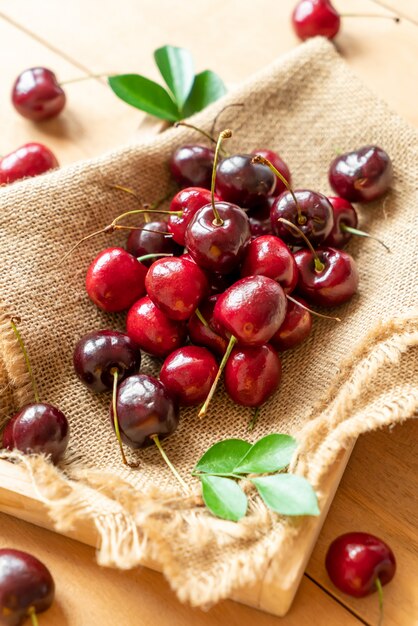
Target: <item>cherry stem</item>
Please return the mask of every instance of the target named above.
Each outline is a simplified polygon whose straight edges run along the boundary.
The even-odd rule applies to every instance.
[[[382,626],[383,622],[384,615],[383,594],[383,589],[382,584],[379,578],[380,577],[377,577],[375,583],[378,594],[379,608],[379,617],[378,626]]]
[[[249,432],[253,431],[254,428],[258,420],[260,411],[260,407],[256,407],[255,411],[254,411],[253,415],[248,424],[248,430]]]
[[[208,133],[202,129],[196,126],[186,122],[182,121],[179,121],[174,124],[175,129],[176,127],[183,126],[192,129],[198,132],[204,136],[212,142],[216,144],[217,143],[216,139]]]
[[[109,74],[92,74],[85,76],[66,80],[59,83],[60,86],[66,85],[74,83],[80,82],[91,79],[102,78],[107,78]]]
[[[117,388],[119,372],[118,372],[117,368],[112,368],[111,373],[113,376],[113,388],[112,397],[113,419],[116,437],[118,441],[123,464],[132,468],[138,467],[138,464],[132,464],[127,461],[123,448],[123,444],[121,438],[118,418],[117,411]]]
[[[224,139],[229,139],[232,135],[231,130],[227,129],[221,131],[218,138],[216,146],[213,167],[212,171],[211,190],[211,200],[213,211],[215,218],[212,223],[217,226],[222,226],[224,222],[220,217],[215,205],[215,192],[216,172],[221,145]]]
[[[138,209],[125,212],[115,218],[112,222],[110,226],[114,226],[122,219],[127,216],[132,215],[144,214],[150,211],[155,212],[161,214],[166,214],[175,216],[182,217],[184,211],[174,211],[158,209],[154,209],[150,207],[146,209]]]
[[[154,258],[163,257],[171,257],[175,256],[171,253],[151,253],[136,258],[139,262],[143,262],[142,261]]]
[[[233,103],[228,105],[227,105],[220,110],[215,117],[212,124],[211,130],[211,134],[213,135],[215,131],[215,129],[217,122],[220,117],[227,109],[235,107],[243,107],[246,105],[243,103]]]
[[[13,319],[11,319],[10,322],[12,328],[24,356],[25,361],[28,372],[30,377],[36,403],[40,403],[40,399],[35,379],[29,358],[28,354],[23,341],[20,333]]]
[[[197,316],[200,321],[205,327],[209,327],[209,325],[205,318],[204,317],[201,312],[197,307],[195,310],[196,317]]]
[[[112,226],[110,230],[105,229],[101,232],[112,232],[115,230],[136,230],[145,231],[151,233],[161,234],[166,236],[168,237],[172,237],[172,233],[166,232],[168,231],[163,231],[152,229],[145,227],[147,226],[143,227],[137,225],[133,226],[127,225],[114,225],[116,226]]]
[[[341,323],[341,319],[337,317],[330,316],[316,312],[300,302],[291,296],[287,294],[286,295],[287,299],[294,303],[296,305],[307,311],[313,315],[321,318],[333,320]]]
[[[155,212],[162,203],[170,197],[171,193],[169,192],[153,203],[152,204],[144,203],[138,194],[133,190],[124,186],[117,184],[108,184],[110,188],[122,191],[131,195],[144,207],[144,219],[146,223],[149,223],[151,220],[148,212]]]
[[[237,339],[233,334],[230,338],[229,343],[226,350],[221,362],[217,373],[213,383],[206,399],[204,403],[199,412],[198,417],[201,418],[206,415],[210,402],[214,394],[223,370],[236,343],[237,343]]]
[[[341,222],[340,227],[341,231],[349,233],[353,235],[369,238],[374,240],[381,244],[389,253],[391,252],[390,248],[381,240],[374,236],[368,233],[347,225]]]
[[[30,616],[32,624],[32,626],[39,626],[39,623],[36,614],[35,609],[32,605],[28,610],[28,615]]]
[[[252,162],[259,163],[263,164],[269,167],[274,174],[279,178],[286,187],[292,196],[296,206],[298,214],[298,222],[301,226],[306,223],[307,219],[302,213],[299,204],[292,188],[287,180],[279,171],[269,160],[264,157],[260,155],[255,155],[252,160]]]
[[[399,17],[395,16],[384,15],[376,14],[362,14],[340,13],[340,17],[345,18],[377,18],[388,19],[393,21],[398,24],[401,20]]]
[[[302,237],[308,247],[314,256],[315,270],[317,273],[321,273],[325,268],[325,266],[320,259],[312,244],[307,237],[300,228],[288,220],[284,218],[278,218],[278,221],[283,223],[293,230],[297,234]]]
[[[157,434],[155,434],[150,436],[150,437],[154,442],[158,449],[162,457],[171,471],[178,481],[187,495],[189,494],[189,488],[176,469],[169,459],[162,446],[159,438]]]

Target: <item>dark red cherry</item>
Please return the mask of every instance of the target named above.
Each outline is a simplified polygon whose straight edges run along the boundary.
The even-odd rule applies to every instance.
[[[339,31],[340,25],[340,16],[329,0],[301,0],[296,6],[292,15],[292,23],[297,36],[302,40],[317,36],[322,36],[332,40]]]
[[[91,300],[101,309],[108,312],[118,312],[127,309],[140,297],[145,293],[145,277],[148,269],[123,248],[113,247],[104,250],[95,258],[89,267],[86,277],[86,290]]]
[[[268,342],[281,325],[285,317],[287,302],[283,289],[277,282],[264,276],[252,276],[243,278],[234,284],[221,295],[216,303],[214,311],[214,320],[216,324],[224,328],[227,333],[233,336],[244,345],[261,345]]]
[[[78,342],[75,348],[73,357],[74,369],[81,382],[93,392],[98,393],[112,389],[114,381],[113,370],[117,369],[119,382],[139,369],[141,361],[141,354],[133,340],[127,335],[121,332],[113,330],[98,330],[85,334]]]
[[[58,408],[46,403],[34,403],[25,406],[8,421],[3,432],[3,446],[10,450],[17,449],[26,454],[41,454],[50,455],[53,462],[57,463],[65,452],[69,438],[69,425],[66,417]]]
[[[251,155],[260,155],[270,161],[274,167],[278,170],[289,184],[291,183],[291,176],[290,171],[287,165],[279,155],[275,152],[271,150],[262,149],[260,150],[253,150]],[[272,195],[277,196],[287,189],[286,187],[280,178],[276,176],[276,184]]]
[[[223,223],[217,226],[212,205],[208,204],[197,212],[187,227],[185,240],[188,251],[198,265],[203,268],[211,270],[215,272],[229,274],[240,264],[250,237],[250,231],[248,218],[244,211],[237,206],[226,202],[216,202],[215,206]]]
[[[359,281],[358,271],[354,259],[344,251],[332,248],[317,249],[317,255],[324,266],[323,270],[318,272],[315,268],[315,260],[312,252],[306,249],[300,250],[294,254],[295,260],[299,270],[299,277],[297,289],[308,301],[321,306],[330,307],[344,303],[356,293]]]
[[[304,239],[288,226],[280,222],[278,218],[283,218],[291,222],[299,228],[311,242],[315,247],[324,241],[331,231],[333,224],[333,216],[332,207],[328,199],[321,193],[305,189],[301,189],[294,192],[299,206],[299,211],[290,192],[285,192],[278,197],[272,204],[270,213],[273,233],[282,239],[289,245],[301,246],[305,245]]]
[[[39,121],[51,118],[57,116],[61,111],[65,105],[66,99],[65,93],[59,84],[55,75],[51,70],[41,67],[35,67],[23,71],[17,78],[13,86],[12,93],[12,102],[17,111],[24,117],[34,121]]]
[[[55,585],[52,577],[46,566],[35,557],[22,551],[3,547],[0,551],[0,623],[6,626],[21,626],[32,613],[36,614],[47,610],[53,602],[55,593]]]
[[[357,228],[358,222],[357,214],[355,209],[348,201],[338,197],[328,197],[333,209],[334,223],[331,231],[324,243],[324,246],[339,248],[343,248],[352,236],[350,232],[344,231],[344,225],[353,228]]]
[[[272,228],[270,216],[270,201],[274,199],[269,197],[267,205],[264,207],[252,210],[247,213],[249,221],[251,236],[253,239],[260,236],[272,234]]]
[[[177,212],[182,211],[183,215],[180,217],[174,215],[169,217],[168,222],[168,229],[173,235],[173,239],[184,248],[185,244],[185,236],[186,228],[197,211],[211,202],[211,192],[207,189],[196,187],[189,187],[178,192],[174,197],[170,205],[170,211]],[[215,195],[215,202],[221,201],[219,197]]]
[[[240,346],[233,349],[225,367],[224,374],[225,389],[234,402],[241,405],[251,407],[260,407],[277,389],[281,379],[281,361],[275,350],[269,344],[258,346]]]
[[[172,155],[169,164],[171,173],[175,181],[182,187],[202,187],[210,190],[215,151],[211,148],[203,145],[195,144],[189,144],[176,149]]]
[[[377,578],[383,586],[391,581],[395,574],[396,568],[395,556],[389,546],[376,536],[362,532],[351,532],[340,536],[330,544],[326,557],[326,569],[331,580],[336,587],[345,593],[355,597],[363,597],[377,590]]]
[[[291,293],[297,284],[298,276],[298,272],[294,258],[287,245],[280,239],[273,235],[265,235],[252,240],[247,247],[241,269],[241,277],[259,275],[266,276],[278,282],[282,287],[285,293]]]
[[[213,311],[220,294],[215,294],[201,302],[199,306],[199,311],[208,325],[203,324],[196,314],[192,315],[188,322],[188,330],[190,339],[194,344],[208,348],[217,354],[222,357],[226,350],[228,343],[226,339],[215,331],[213,327]]]
[[[351,202],[370,202],[382,196],[390,187],[393,176],[393,169],[391,159],[384,150],[376,146],[365,146],[357,150],[340,155],[331,163],[329,171],[329,182],[336,193],[343,198]]]
[[[253,155],[243,154],[237,154],[232,156],[224,158],[217,167],[216,176],[216,191],[224,201],[236,204],[243,208],[248,209],[256,207],[265,204],[267,198],[273,194],[276,183],[276,177],[268,167],[260,163],[253,163]]]
[[[146,296],[136,302],[130,309],[127,316],[126,325],[127,333],[139,348],[154,356],[164,358],[174,350],[182,346],[186,338],[186,327],[184,323],[169,318]]]
[[[210,389],[218,371],[218,364],[215,358],[209,350],[203,347],[193,346],[185,346],[171,353],[164,362],[160,372],[160,379],[166,388],[171,397],[182,406],[196,406],[204,401]]]
[[[162,221],[152,221],[145,224],[139,229],[132,230],[128,237],[126,247],[128,252],[135,257],[140,257],[150,254],[164,254],[177,256],[182,253],[183,248],[176,243],[171,235],[162,234],[169,231],[167,222]],[[140,262],[148,268],[155,260],[155,257],[148,259],[144,259]]]
[[[282,324],[278,330],[273,336],[270,341],[274,348],[281,352],[295,347],[307,339],[312,329],[312,316],[309,311],[291,301],[288,301],[286,315]],[[306,306],[305,301],[299,297],[293,296],[294,299]]]
[[[178,408],[165,387],[160,381],[148,375],[139,374],[128,377],[118,386],[116,399],[117,415],[122,440],[129,446],[135,449],[153,445],[152,435],[158,435],[162,439],[173,433],[177,428],[179,419]],[[114,424],[112,402],[110,408],[111,420]]]
[[[55,168],[60,166],[54,154],[43,144],[33,142],[25,144],[14,151],[0,159],[0,184],[8,184],[24,178],[37,176]]]
[[[149,269],[145,281],[146,290],[151,300],[169,317],[174,320],[188,320],[203,298],[207,295],[209,287],[205,274],[196,263],[193,263],[182,257],[177,258],[165,258],[156,260]]]

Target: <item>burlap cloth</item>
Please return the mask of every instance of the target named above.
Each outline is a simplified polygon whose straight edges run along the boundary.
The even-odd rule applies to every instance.
[[[199,498],[182,496],[155,448],[128,454],[140,460],[139,470],[123,469],[108,415],[109,395],[94,396],[77,381],[71,365],[74,344],[86,331],[106,327],[124,328],[123,317],[102,314],[88,299],[83,286],[87,265],[101,249],[124,239],[103,235],[82,245],[61,268],[56,264],[77,240],[111,221],[119,213],[137,207],[133,198],[107,188],[107,182],[133,187],[148,202],[162,196],[172,187],[166,161],[176,145],[201,139],[188,129],[169,129],[147,143],[130,145],[99,158],[78,163],[48,175],[2,188],[0,195],[0,291],[3,304],[0,352],[0,383],[3,421],[25,402],[32,400],[32,391],[7,316],[21,316],[20,328],[26,342],[42,399],[60,407],[70,419],[71,439],[67,461],[57,470],[40,457],[19,459],[31,473],[41,498],[46,502],[58,530],[74,526],[80,518],[92,518],[101,538],[98,563],[124,568],[136,566],[144,556],[156,560],[181,600],[200,606],[211,604],[240,586],[262,578],[274,554],[277,571],[289,555],[307,521],[283,519],[267,510],[251,491],[250,512],[240,525],[215,519],[199,503]],[[220,126],[230,126],[234,133],[227,150],[248,151],[266,146],[278,151],[290,165],[295,185],[328,193],[327,168],[337,150],[349,150],[369,143],[381,145],[393,159],[395,175],[393,187],[387,197],[361,209],[362,225],[391,246],[389,255],[377,243],[358,239],[350,243],[349,250],[357,260],[360,274],[360,293],[337,311],[343,322],[317,320],[308,342],[283,356],[284,371],[281,388],[263,409],[259,423],[251,437],[247,432],[248,410],[236,406],[220,392],[204,421],[196,420],[196,409],[184,410],[178,431],[165,442],[166,451],[195,494],[199,493],[199,484],[189,473],[202,453],[218,439],[233,437],[255,439],[272,432],[286,432],[298,435],[301,449],[291,469],[304,473],[321,493],[324,477],[340,451],[362,432],[411,418],[418,405],[418,351],[417,281],[418,153],[417,134],[362,85],[328,42],[316,40],[300,46],[193,119],[196,125],[209,129],[216,113],[227,104],[237,102],[246,105],[225,111]],[[145,359],[145,371],[156,372],[156,364]]]

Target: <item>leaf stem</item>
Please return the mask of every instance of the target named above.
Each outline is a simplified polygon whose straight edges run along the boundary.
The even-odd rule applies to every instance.
[[[171,471],[178,481],[182,487],[187,496],[189,493],[189,488],[176,469],[169,459],[164,450],[157,434],[155,434],[150,436],[150,437],[154,442],[158,449],[162,457]]]
[[[237,338],[233,334],[230,338],[229,343],[226,350],[221,362],[217,373],[213,383],[206,399],[204,403],[199,412],[198,417],[201,418],[205,415],[208,409],[211,400],[214,394],[223,370],[236,343],[237,343]]]
[[[256,407],[252,417],[251,418],[248,424],[248,430],[249,432],[253,431],[254,428],[258,420],[260,411],[260,407]]]
[[[91,79],[106,78],[110,75],[108,74],[90,74],[85,76],[66,80],[59,83],[60,86],[76,83]]]
[[[376,241],[382,245],[389,253],[391,252],[390,248],[381,240],[374,236],[368,233],[363,231],[347,225],[343,223],[340,224],[340,229],[344,232],[350,233],[350,234],[363,237],[372,239]]]
[[[215,150],[214,162],[213,164],[211,184],[211,200],[213,211],[215,218],[213,224],[218,226],[222,226],[224,222],[220,217],[215,205],[215,194],[216,172],[219,157],[219,153],[223,140],[232,137],[232,132],[228,129],[224,129],[226,130],[221,131],[218,138]]]
[[[197,471],[190,474],[193,476],[200,477],[203,475],[207,475],[224,477],[231,478],[241,479],[245,477],[244,476],[243,474],[241,475],[233,473],[212,472],[201,472]]]
[[[325,266],[320,259],[316,251],[306,235],[305,235],[301,229],[290,221],[284,218],[278,218],[278,221],[286,225],[303,239],[314,256],[315,270],[317,273],[321,273],[325,268]]]
[[[36,403],[39,403],[40,401],[38,390],[33,372],[29,358],[28,353],[26,349],[20,333],[13,319],[11,319],[10,322],[13,331],[16,337],[23,354],[28,372],[30,377]]]

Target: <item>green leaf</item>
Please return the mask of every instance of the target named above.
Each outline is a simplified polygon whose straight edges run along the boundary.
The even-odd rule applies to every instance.
[[[248,503],[246,495],[235,481],[231,479],[217,476],[201,475],[202,490],[202,494],[205,504],[214,515],[223,519],[234,521],[239,521],[246,513]]]
[[[206,70],[196,75],[192,89],[182,111],[184,117],[188,117],[194,113],[200,111],[210,104],[218,99],[226,93],[226,88],[220,77],[215,73],[210,70]]]
[[[111,88],[117,96],[129,104],[135,107],[159,118],[171,121],[176,121],[180,119],[180,115],[177,107],[165,89],[160,85],[142,76],[135,74],[120,75],[108,77],[108,82]]]
[[[157,65],[180,110],[181,109],[190,93],[194,80],[194,66],[191,54],[188,50],[181,48],[167,45],[158,49],[154,52],[154,57]]]
[[[277,475],[259,477],[250,479],[256,487],[261,497],[267,506],[274,511],[284,515],[319,515],[318,503],[316,494],[309,482],[303,477],[292,474],[275,474]]]
[[[233,469],[234,473],[270,473],[282,469],[288,465],[296,448],[297,444],[296,440],[291,436],[283,434],[270,434],[257,441],[248,451],[244,458],[242,458],[238,465]]]
[[[252,447],[250,443],[240,439],[228,439],[216,443],[207,450],[198,462],[195,468],[195,471],[218,474],[227,474],[231,473],[235,466],[249,450]]]

